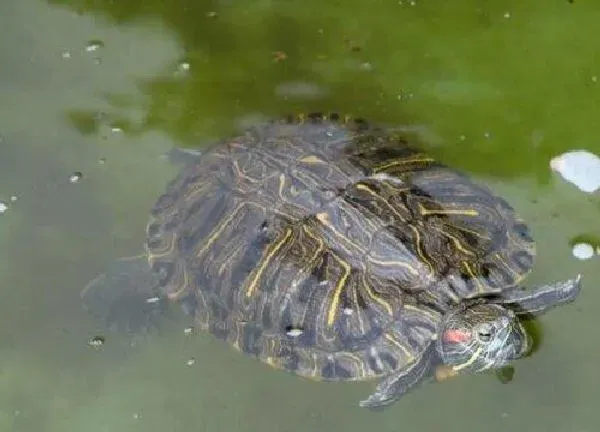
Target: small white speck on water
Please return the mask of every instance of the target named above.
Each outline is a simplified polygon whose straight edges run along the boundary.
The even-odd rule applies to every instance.
[[[70,56],[72,56],[70,51],[64,51],[61,53],[61,57],[64,59],[68,59],[72,57]]]
[[[351,308],[344,308],[343,310],[343,314],[349,316],[353,314],[354,312],[355,311]]]
[[[466,140],[466,136],[464,135],[460,135],[459,138],[460,141],[464,141]]]
[[[591,81],[595,83],[596,82],[598,81],[598,77],[595,75],[591,77]]]
[[[177,64],[176,69],[174,73],[175,76],[181,77],[185,77],[189,75],[191,68],[191,64],[186,61],[182,61]]]
[[[114,133],[121,133],[123,132],[123,128],[115,126],[113,127],[111,127],[111,132]]]
[[[296,337],[300,336],[303,332],[304,331],[300,328],[294,327],[287,329],[286,334],[291,337]]]
[[[161,300],[160,299],[158,296],[154,296],[146,299],[146,303],[152,304],[157,303]]]
[[[10,196],[10,201],[12,202],[16,202],[18,199],[19,198],[15,195],[11,195],[13,196]]]
[[[578,243],[573,246],[572,251],[574,257],[581,260],[587,260],[593,257],[595,253],[594,248],[592,245],[585,243]]]
[[[329,137],[331,137],[335,134],[331,131],[326,131],[326,135]]]
[[[365,71],[369,71],[373,70],[373,65],[369,62],[364,62],[360,65],[360,69]]]
[[[211,12],[207,12],[206,15],[209,18],[216,18],[218,15],[218,13],[214,11],[209,11]]]
[[[85,51],[88,52],[94,52],[104,47],[104,43],[102,41],[98,40],[90,40],[85,47]]]
[[[6,212],[8,210],[8,206],[4,201],[0,201],[0,214],[2,214]]]
[[[396,96],[397,100],[408,100],[413,98],[414,96],[414,94],[410,92],[401,92]]]
[[[505,12],[503,16],[505,16],[503,17],[507,19],[511,18],[511,13],[509,12]]]
[[[140,418],[140,414],[138,413],[133,413],[132,416],[134,420],[139,420]]]
[[[91,337],[88,341],[88,345],[92,347],[97,348],[103,346],[105,342],[105,338],[104,337],[100,335],[98,335]]]
[[[188,327],[184,329],[184,334],[187,335],[188,335],[192,334],[193,330],[193,328],[192,327]]]
[[[318,285],[323,286],[327,286],[329,282],[326,280],[324,280],[318,283],[320,284]]]
[[[194,357],[191,358],[186,361],[186,365],[188,366],[192,366],[194,365],[196,361]]]
[[[77,171],[70,175],[69,180],[70,183],[77,183],[82,180],[83,175],[81,172]]]
[[[492,136],[491,135],[490,132],[485,132],[484,135],[485,138],[488,139]]]
[[[103,157],[99,159],[98,162],[98,163],[102,165],[106,163],[106,158]]]

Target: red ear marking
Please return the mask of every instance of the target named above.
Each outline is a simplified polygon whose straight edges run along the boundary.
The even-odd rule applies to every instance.
[[[471,338],[471,334],[469,331],[452,329],[451,330],[447,330],[443,333],[442,338],[443,342],[456,343],[463,343],[468,342]]]

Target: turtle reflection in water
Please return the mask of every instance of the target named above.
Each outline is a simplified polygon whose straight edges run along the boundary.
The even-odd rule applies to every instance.
[[[199,327],[273,367],[314,379],[338,381],[379,380],[374,392],[359,405],[374,408],[392,403],[421,381],[502,368],[528,353],[532,343],[519,317],[539,315],[553,307],[573,301],[580,290],[580,277],[527,290],[520,285],[533,267],[535,247],[528,228],[504,199],[413,147],[400,134],[359,121],[312,115],[258,125],[191,160],[153,206],[148,224],[144,259],[122,259],[88,285],[82,294],[87,308],[104,316],[111,325],[132,327],[149,325],[155,312],[168,300],[181,304]],[[146,298],[162,299],[148,304]]]

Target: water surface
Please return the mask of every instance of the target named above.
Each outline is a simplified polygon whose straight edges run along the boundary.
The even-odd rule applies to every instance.
[[[0,197],[9,207],[0,217],[0,276],[0,431],[194,431],[270,432],[442,430],[584,432],[597,430],[600,348],[597,341],[600,271],[600,257],[580,262],[571,255],[571,239],[600,237],[600,197],[587,195],[551,174],[548,163],[554,155],[579,147],[600,154],[600,58],[597,53],[600,6],[581,1],[436,1],[254,2],[171,0],[114,2],[107,0],[6,0],[0,6]],[[177,169],[161,156],[174,145],[200,148],[250,122],[288,112],[343,110],[381,123],[411,125],[422,131],[425,146],[437,157],[476,177],[507,198],[530,223],[539,246],[537,266],[527,282],[537,284],[584,274],[584,290],[576,304],[553,312],[539,321],[545,337],[536,355],[517,363],[514,381],[504,386],[487,374],[420,388],[383,413],[374,414],[358,408],[356,402],[372,391],[373,384],[318,384],[276,371],[241,355],[206,334],[185,335],[186,320],[175,314],[158,332],[134,341],[112,334],[98,350],[86,344],[100,328],[81,308],[78,292],[114,258],[140,253],[148,209]],[[83,173],[78,183],[68,181],[73,172]]]

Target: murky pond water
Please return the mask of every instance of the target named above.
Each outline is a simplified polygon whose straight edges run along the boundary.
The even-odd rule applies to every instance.
[[[585,432],[597,430],[597,398],[600,389],[598,327],[600,256],[578,261],[571,250],[575,243],[600,237],[600,195],[584,193],[550,171],[550,158],[576,148],[600,154],[600,58],[597,53],[600,6],[581,1],[441,1],[251,2],[174,0],[166,1],[6,0],[0,6],[0,276],[0,431],[309,431],[488,430]],[[533,285],[583,274],[585,287],[577,302],[541,318],[544,341],[534,356],[518,362],[514,379],[505,386],[487,374],[420,388],[381,414],[358,409],[357,401],[372,392],[373,384],[318,384],[270,369],[206,335],[185,332],[189,324],[182,315],[171,315],[159,331],[133,339],[119,335],[101,335],[97,324],[81,307],[79,291],[113,259],[141,252],[148,209],[178,169],[163,157],[172,146],[202,147],[253,120],[292,112],[343,110],[381,123],[417,126],[430,153],[487,183],[512,204],[530,222],[538,244],[537,266],[528,281]]]

